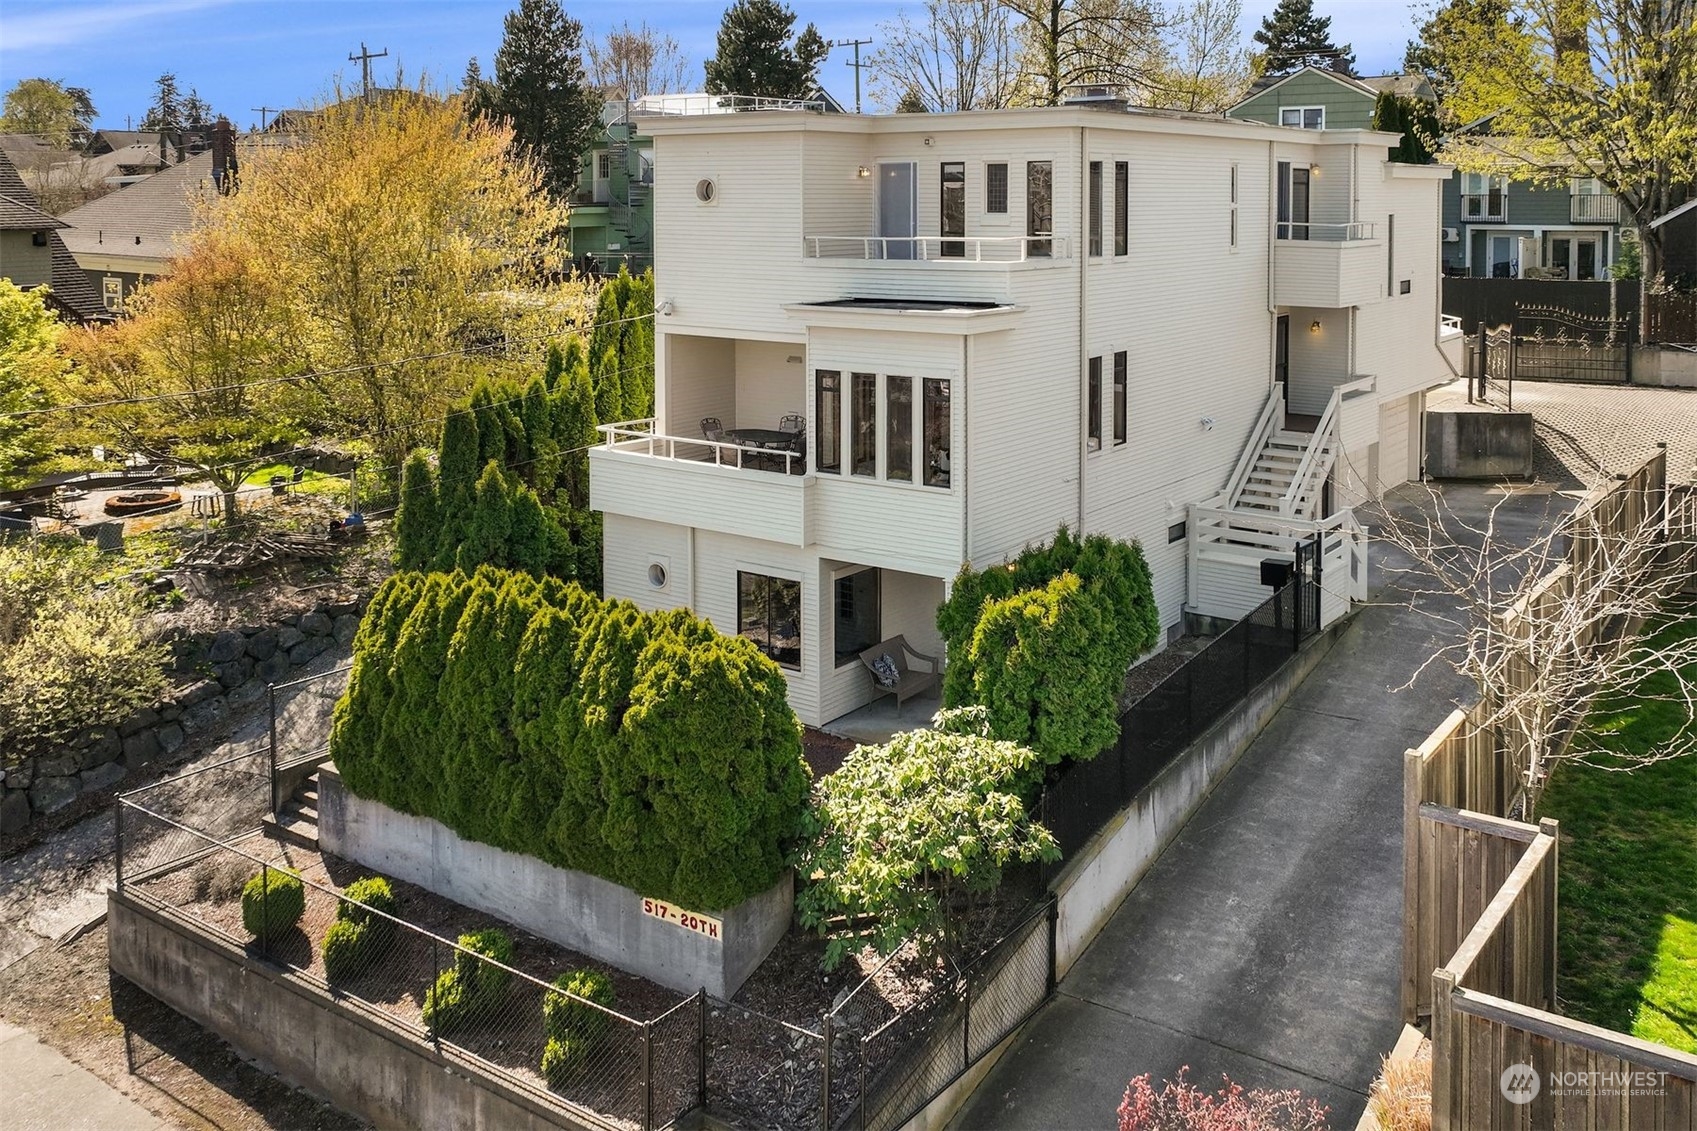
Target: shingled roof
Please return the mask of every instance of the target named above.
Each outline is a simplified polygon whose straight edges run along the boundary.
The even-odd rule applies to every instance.
[[[38,230],[50,228],[65,228],[66,224],[37,207],[32,199],[27,201],[19,197],[0,192],[0,230]]]
[[[71,226],[64,234],[65,245],[76,255],[106,254],[158,260],[162,264],[177,253],[177,238],[191,228],[194,220],[194,195],[211,184],[213,158],[210,150],[72,210],[61,217]]]
[[[50,303],[67,316],[82,322],[109,320],[111,316],[85,272],[79,267],[55,227],[50,227],[47,232],[51,257]],[[0,149],[0,199],[19,204],[43,216],[48,216],[39,209],[36,198],[24,182],[7,154]],[[59,222],[46,218],[58,227],[64,227]]]

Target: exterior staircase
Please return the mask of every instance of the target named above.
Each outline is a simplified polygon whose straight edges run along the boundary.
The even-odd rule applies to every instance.
[[[319,775],[315,772],[300,783],[275,815],[267,814],[262,820],[267,834],[275,839],[315,850],[318,848],[318,795]]]
[[[1282,515],[1306,519],[1315,518],[1322,500],[1325,479],[1335,459],[1336,434],[1317,435],[1286,429],[1275,429],[1268,435],[1237,492],[1229,501],[1230,509],[1254,512],[1271,516]],[[1302,487],[1293,494],[1291,488],[1299,473],[1304,477]],[[1314,459],[1306,459],[1311,447],[1315,447]]]

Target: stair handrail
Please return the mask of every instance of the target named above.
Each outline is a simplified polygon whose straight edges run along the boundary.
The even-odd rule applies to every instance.
[[[1281,514],[1290,515],[1294,513],[1298,500],[1304,491],[1308,478],[1312,475],[1319,453],[1336,434],[1343,385],[1333,389],[1325,409],[1286,492],[1278,502]]]
[[[1235,506],[1238,497],[1269,439],[1284,425],[1285,408],[1282,389],[1276,382],[1228,481],[1220,496],[1227,507]]]

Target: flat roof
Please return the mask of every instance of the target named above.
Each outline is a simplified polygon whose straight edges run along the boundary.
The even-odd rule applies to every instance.
[[[900,312],[968,314],[1014,309],[1011,304],[988,301],[927,300],[923,299],[871,297],[854,297],[842,299],[794,304],[802,307]]]

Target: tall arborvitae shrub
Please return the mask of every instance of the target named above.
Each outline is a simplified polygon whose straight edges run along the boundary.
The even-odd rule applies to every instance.
[[[349,690],[336,709],[330,749],[349,789],[407,812],[433,817],[471,838],[595,874],[650,895],[703,910],[725,908],[772,886],[802,826],[809,779],[783,673],[746,638],[724,637],[688,612],[644,613],[627,602],[604,602],[573,585],[485,567],[472,574],[396,574],[377,594],[358,636]]]
[[[463,538],[456,552],[456,568],[468,573],[483,564],[507,566],[509,545],[512,531],[512,500],[514,489],[498,462],[491,460],[478,479]]]
[[[424,453],[415,451],[409,458],[403,472],[401,500],[395,519],[396,537],[395,566],[405,570],[418,570],[430,568],[441,536],[441,515],[434,473]]]
[[[1065,703],[1076,718],[1070,723],[1053,716],[1042,728],[1053,736],[1054,748],[1046,747],[1036,735],[1037,725],[992,730],[996,737],[1031,744],[1052,760],[1093,756],[1096,751],[1081,752],[1077,742],[1094,740],[1097,727],[1087,715],[1114,722],[1114,730],[1101,729],[1110,742],[1117,733],[1118,695],[1131,662],[1160,642],[1160,627],[1149,568],[1139,545],[1093,534],[1080,540],[1063,526],[1052,543],[1030,547],[1010,562],[981,571],[963,566],[936,618],[950,658],[944,679],[944,702],[949,708],[986,702],[982,688],[997,687],[1004,703],[1004,726],[1028,683],[1036,700],[1054,703],[1052,715]],[[988,609],[1018,594],[1041,593],[1068,571],[1077,577],[1078,592],[1063,599],[1059,591],[1020,604],[1021,613],[1038,619],[1064,605],[1066,625],[1086,615],[1073,606],[1089,605],[1101,639],[1088,650],[1089,676],[1046,663],[1038,652],[1013,648],[1008,609],[997,610],[1002,625],[985,643],[985,660],[973,646]],[[1022,670],[981,673],[983,663],[1005,667],[1004,649],[1014,649]],[[1079,687],[1093,688],[1088,702],[1078,701]]]
[[[616,343],[607,345],[599,354],[593,354],[590,371],[594,390],[594,406],[597,419],[604,423],[612,423],[624,419],[624,395],[617,347]]]

